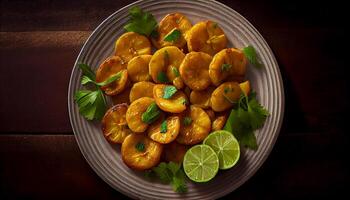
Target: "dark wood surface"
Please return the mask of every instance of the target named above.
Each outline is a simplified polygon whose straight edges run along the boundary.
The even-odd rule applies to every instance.
[[[63,0],[59,1],[43,0],[28,1],[20,0],[1,0],[0,15],[0,138],[0,199],[46,199],[50,198],[59,199],[65,198],[86,199],[121,199],[126,197],[106,185],[92,170],[82,156],[73,135],[69,120],[67,106],[67,92],[70,74],[75,59],[84,42],[94,28],[104,19],[118,9],[132,2],[127,0],[118,1],[104,0]],[[337,1],[325,3],[314,1],[289,0],[285,1],[238,1],[220,0],[243,15],[259,30],[274,52],[281,70],[285,87],[286,103],[285,117],[281,133],[271,154],[260,170],[247,183],[226,197],[232,199],[294,199],[332,197],[340,196],[348,188],[349,168],[347,150],[349,146],[349,138],[346,126],[348,122],[349,102],[348,54],[346,28],[348,23],[346,6]]]

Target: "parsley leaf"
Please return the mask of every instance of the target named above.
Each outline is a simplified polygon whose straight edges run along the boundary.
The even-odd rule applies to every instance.
[[[165,86],[164,89],[163,93],[164,91],[163,98],[166,99],[170,99],[177,91],[176,87],[174,86]]]
[[[166,35],[163,40],[166,41],[171,42],[175,42],[181,37],[181,33],[180,30],[179,30],[175,28],[171,31],[171,32]]]
[[[166,72],[160,71],[162,72],[159,72],[157,76],[157,80],[161,83],[165,83],[169,82],[169,81],[165,73]]]
[[[135,146],[135,147],[139,152],[143,152],[145,149],[145,144],[141,142],[138,142]]]
[[[183,121],[184,125],[187,126],[191,124],[192,123],[192,119],[189,117],[185,117]]]
[[[124,71],[119,71],[118,73],[111,76],[109,78],[102,82],[95,82],[95,80],[93,80],[87,76],[85,74],[82,78],[81,83],[83,85],[90,83],[92,83],[98,86],[104,86],[109,84],[115,81],[120,79],[122,75],[122,72]]]
[[[240,98],[237,108],[232,109],[228,119],[223,129],[233,133],[241,145],[249,148],[255,150],[258,148],[254,131],[262,127],[269,113],[265,108],[260,105],[256,99],[254,91],[250,93],[249,97],[243,93]]]
[[[103,92],[99,89],[98,89],[94,91],[88,90],[80,90],[76,92],[74,98],[78,106],[80,114],[89,120],[97,119],[98,120],[102,119],[107,107],[105,101],[103,94]]]
[[[155,102],[153,102],[153,103],[149,105],[147,109],[142,115],[141,120],[146,123],[149,124],[153,123],[156,119],[157,120],[161,113],[161,112],[157,106]]]
[[[143,11],[142,9],[136,6],[129,9],[130,20],[129,21],[124,27],[125,30],[129,32],[135,32],[146,36],[150,36],[152,32],[156,29],[157,25],[157,21],[151,13]]]
[[[161,124],[160,129],[160,133],[166,133],[167,131],[167,122],[165,119]]]
[[[87,64],[80,63],[79,65],[78,63],[79,68],[82,70],[83,74],[84,75],[91,79],[91,80],[95,81],[95,74]]]
[[[263,66],[258,59],[256,52],[254,48],[254,47],[249,45],[249,46],[243,48],[242,50],[246,57],[252,65],[253,65],[258,68],[261,68]]]
[[[171,184],[175,192],[182,193],[187,192],[187,187],[185,181],[185,176],[183,171],[180,165],[176,163],[172,162],[167,163],[163,162],[162,162],[157,166],[152,169],[162,182],[167,184]]]
[[[223,72],[228,71],[229,71],[232,66],[231,64],[224,63],[223,65],[222,63],[221,69]]]

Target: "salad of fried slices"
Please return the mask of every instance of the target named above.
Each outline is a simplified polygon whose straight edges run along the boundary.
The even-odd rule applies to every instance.
[[[81,84],[93,86],[94,90],[80,90],[75,93],[75,100],[81,113],[87,120],[102,120],[102,131],[106,139],[113,144],[121,144],[121,155],[125,165],[135,170],[145,171],[146,176],[157,176],[165,183],[170,183],[176,192],[186,192],[185,176],[195,182],[205,182],[214,178],[219,169],[228,169],[234,166],[239,160],[240,148],[244,147],[256,150],[258,146],[255,138],[254,131],[262,127],[269,113],[257,101],[255,92],[251,90],[250,82],[246,77],[247,67],[252,66],[262,67],[252,46],[241,48],[228,47],[228,39],[218,23],[208,20],[194,24],[184,15],[180,13],[172,13],[165,16],[158,24],[153,15],[134,6],[130,11],[130,20],[124,27],[127,32],[122,35],[116,40],[114,53],[100,64],[96,72],[92,71],[86,63],[78,65],[83,73]],[[112,98],[114,105],[107,109],[106,97]]]

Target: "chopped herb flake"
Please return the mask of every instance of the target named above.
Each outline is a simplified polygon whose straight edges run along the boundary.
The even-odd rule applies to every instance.
[[[164,89],[163,93],[164,91],[163,98],[166,99],[170,99],[177,91],[176,87],[174,86],[165,86]]]
[[[167,131],[167,122],[165,119],[161,124],[160,129],[160,133],[166,133]]]
[[[192,119],[189,117],[185,117],[183,121],[184,125],[187,126],[191,124],[192,123]]]

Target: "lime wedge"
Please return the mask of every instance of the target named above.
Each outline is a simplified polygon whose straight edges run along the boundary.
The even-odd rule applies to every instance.
[[[235,137],[234,138],[233,134],[227,131],[222,130],[218,130],[208,135],[206,139],[205,139],[203,143],[211,147],[216,153],[219,159],[219,168],[222,169],[228,169],[232,167],[238,162],[240,155],[240,149],[239,144]]]
[[[210,147],[206,145],[195,145],[187,151],[184,157],[183,164],[184,169],[185,173],[192,181],[199,182],[206,182],[214,178],[218,171],[219,167],[219,162],[218,158],[216,154],[211,147]]]

